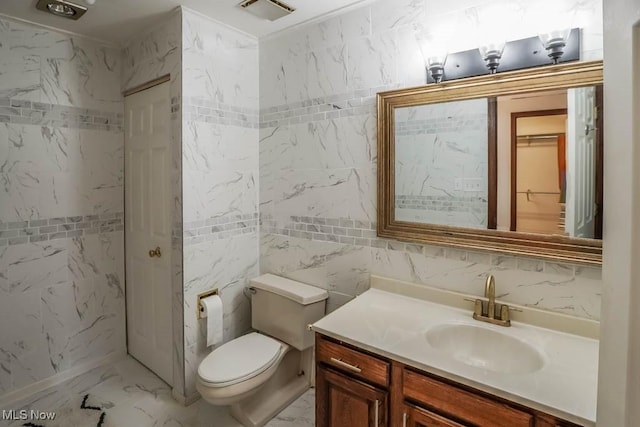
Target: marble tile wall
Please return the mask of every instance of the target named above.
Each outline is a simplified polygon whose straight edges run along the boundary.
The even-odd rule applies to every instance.
[[[0,161],[0,395],[18,390],[69,369],[125,349],[125,325],[123,239],[123,99],[120,93],[121,63],[120,50],[83,39],[0,17]]]
[[[469,0],[435,3],[424,0],[402,0],[392,2],[380,1],[260,40],[260,179],[259,204],[262,224],[260,238],[260,273],[271,272],[329,289],[329,308],[334,309],[368,288],[370,273],[480,295],[483,291],[483,281],[488,273],[496,275],[499,295],[509,301],[594,319],[600,318],[601,269],[546,262],[530,258],[418,245],[375,238],[371,228],[376,219],[376,163],[377,157],[375,95],[378,91],[424,84],[426,72],[418,41],[456,34],[448,40],[451,51],[475,48],[486,26],[508,27],[509,39],[529,37],[546,27],[548,19],[541,16],[542,1]],[[582,29],[582,60],[602,59],[602,0],[563,0],[552,3],[558,12],[553,20]]]
[[[172,274],[173,362],[173,393],[183,398],[185,394],[184,379],[184,333],[183,310],[183,283],[182,198],[182,27],[182,11],[178,8],[166,19],[154,27],[145,30],[126,45],[122,51],[123,63],[122,90],[129,89],[166,75],[170,76],[172,147],[171,187],[173,235],[171,252]]]
[[[206,323],[197,319],[196,302],[198,294],[217,287],[224,306],[224,340],[228,341],[246,332],[250,327],[250,301],[242,292],[250,279],[258,275],[258,130],[258,43],[255,39],[192,11],[183,8],[182,57],[183,81],[183,151],[182,155],[184,212],[184,332],[186,397],[195,394],[195,380],[198,364],[212,350],[206,347]]]
[[[258,224],[258,213],[252,213],[254,214],[235,215],[211,218],[205,221],[196,221],[189,223],[185,223],[183,233],[185,246],[198,244],[206,241],[222,239],[249,233],[256,233]]]

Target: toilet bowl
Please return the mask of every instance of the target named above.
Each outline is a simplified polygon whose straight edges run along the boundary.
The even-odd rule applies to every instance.
[[[254,332],[238,338],[216,349],[203,360],[199,366],[196,386],[203,399],[214,405],[222,406],[235,404],[256,392],[273,376],[282,360],[291,347],[270,337]]]
[[[306,391],[313,383],[313,355],[314,335],[306,326],[324,317],[325,305],[328,294],[325,290],[270,274],[266,274],[251,280],[252,300],[252,326],[255,331],[230,341],[215,349],[203,359],[197,370],[196,388],[204,400],[215,406],[230,406],[230,414],[247,427],[260,427],[265,425],[269,420]]]

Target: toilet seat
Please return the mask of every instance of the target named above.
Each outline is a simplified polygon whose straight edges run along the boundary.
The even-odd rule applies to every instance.
[[[248,380],[260,374],[270,368],[278,359],[281,354],[282,343],[270,337],[254,332],[235,339],[214,350],[199,364],[198,375],[201,381],[209,387],[225,387]]]

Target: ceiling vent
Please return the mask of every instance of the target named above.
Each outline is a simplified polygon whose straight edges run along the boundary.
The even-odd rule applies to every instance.
[[[87,8],[64,0],[39,0],[36,5],[36,9],[50,13],[54,15],[74,20],[79,19],[87,10]]]
[[[261,18],[273,21],[288,15],[295,11],[296,9],[278,0],[246,0],[239,5],[247,11]]]

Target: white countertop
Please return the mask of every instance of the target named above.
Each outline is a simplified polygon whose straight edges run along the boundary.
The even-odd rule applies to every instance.
[[[598,340],[512,321],[512,327],[503,327],[473,320],[471,311],[375,289],[370,289],[314,324],[315,331],[416,368],[439,375],[469,386],[582,425],[595,426],[597,393]],[[483,368],[467,365],[432,347],[426,340],[426,331],[437,325],[462,323],[490,329],[512,336],[528,343],[541,353],[545,361],[543,368],[533,373],[506,374],[490,371]]]

